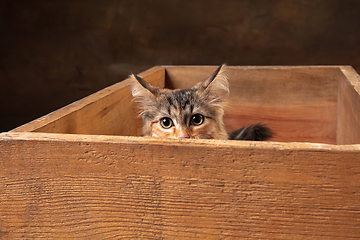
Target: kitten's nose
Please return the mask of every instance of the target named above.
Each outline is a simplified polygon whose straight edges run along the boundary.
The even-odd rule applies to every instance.
[[[181,127],[179,130],[178,128],[177,137],[178,138],[190,138],[189,134],[183,129]]]
[[[191,138],[189,136],[185,135],[181,135],[176,138]]]

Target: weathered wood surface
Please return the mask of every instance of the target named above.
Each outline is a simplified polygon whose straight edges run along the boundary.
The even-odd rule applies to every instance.
[[[338,105],[338,123],[337,140],[337,144],[349,144],[360,143],[360,77],[352,67],[343,67],[339,82]]]
[[[230,66],[227,71],[230,87],[230,95],[226,103],[224,122],[228,131],[236,130],[244,126],[260,122],[265,123],[274,130],[276,134],[272,140],[288,142],[299,141],[336,144],[338,83],[341,66],[332,67],[322,66],[279,67],[275,66],[246,67],[242,66]],[[168,86],[176,88],[186,88],[193,85],[197,82],[205,79],[216,68],[207,66],[203,67],[193,66],[166,66],[166,74],[169,81]]]
[[[135,136],[139,136],[141,132],[142,123],[140,118],[138,118],[138,111],[132,102],[132,97],[130,91],[130,80],[127,79],[104,89],[38,119],[12,130],[16,132],[27,132],[32,131],[37,132],[58,133],[81,134],[95,134],[112,135]],[[164,87],[165,82],[165,70],[159,67],[155,67],[139,75],[152,84]]]
[[[360,239],[360,145],[339,146],[326,144],[196,140],[164,140],[130,137],[33,133],[13,133],[0,133],[0,239],[74,238],[89,239],[121,239],[125,238],[168,239]]]
[[[349,144],[360,143],[360,112],[358,108],[360,104],[359,76],[350,66],[310,66],[289,67],[263,66],[257,67],[229,66],[227,73],[229,78],[231,94],[226,103],[224,121],[227,131],[232,131],[248,125],[260,122],[267,124],[276,133],[272,141],[293,142],[305,142],[339,144]],[[129,80],[125,80],[99,92],[34,121],[12,130],[18,132],[30,131],[54,133],[93,134],[133,136],[140,136],[142,124],[140,117],[138,119],[136,106],[131,102],[132,98],[129,88]],[[215,70],[216,66],[159,66],[148,70],[140,75],[153,84],[173,88],[188,88],[205,79]]]

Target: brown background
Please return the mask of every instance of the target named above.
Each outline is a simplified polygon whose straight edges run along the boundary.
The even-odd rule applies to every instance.
[[[238,0],[216,1],[212,0],[180,1],[153,0],[149,1],[120,1],[102,0],[74,1],[62,0],[52,1],[44,0],[30,1],[26,0],[14,1],[9,0],[0,2],[0,132],[9,130],[52,111],[123,79],[131,72],[137,73],[155,65],[168,64],[219,64],[225,62],[231,65],[307,65],[330,64],[351,65],[360,73],[360,1],[340,0],[301,0],[292,1]]]

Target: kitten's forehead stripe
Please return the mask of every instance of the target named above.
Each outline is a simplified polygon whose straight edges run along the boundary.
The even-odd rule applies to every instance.
[[[173,102],[171,96],[167,96],[167,100],[169,104],[169,105],[173,105]]]
[[[181,105],[181,107],[184,111],[186,107],[187,106],[191,103],[190,102],[189,100],[184,101],[186,102],[183,101]]]
[[[194,94],[195,96],[195,90],[193,89],[183,89],[185,90],[181,90],[173,92],[173,95],[175,100],[179,105],[179,107],[183,110],[185,110],[188,105],[195,100]]]

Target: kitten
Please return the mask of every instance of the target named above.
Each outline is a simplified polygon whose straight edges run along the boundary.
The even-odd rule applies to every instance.
[[[272,137],[272,131],[268,128],[261,124],[257,124],[249,126],[228,134],[225,129],[223,121],[224,110],[222,105],[229,94],[229,86],[228,81],[224,72],[226,65],[222,65],[204,81],[189,89],[177,90],[166,89],[154,86],[150,84],[135,74],[131,75],[133,82],[131,87],[133,96],[135,100],[140,106],[143,123],[142,136],[148,136],[162,138],[178,138],[240,140],[266,140]]]

